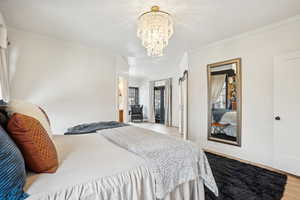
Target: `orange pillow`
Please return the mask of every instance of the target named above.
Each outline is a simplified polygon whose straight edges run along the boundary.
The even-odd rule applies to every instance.
[[[22,114],[17,113],[13,114],[8,123],[7,128],[9,133],[19,148],[23,155],[25,162],[27,168],[32,171],[38,173],[53,173],[57,170],[58,166],[58,158],[55,146],[46,131],[40,123],[39,121],[34,118]]]

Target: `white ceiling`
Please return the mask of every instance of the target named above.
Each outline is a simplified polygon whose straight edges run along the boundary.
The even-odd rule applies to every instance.
[[[300,14],[300,0],[155,0],[46,0],[0,0],[0,11],[4,14],[7,24],[13,27],[66,40],[80,42],[90,46],[97,46],[109,48],[119,54],[126,57],[130,57],[130,63],[135,63],[135,69],[132,73],[137,76],[147,76],[147,69],[156,69],[169,66],[171,71],[173,66],[177,64],[184,51],[196,49],[203,45],[251,30]],[[175,22],[175,33],[172,38],[163,58],[156,59],[148,58],[145,51],[136,35],[136,24],[138,16],[143,12],[149,10],[152,5],[159,5],[161,9],[172,14]]]

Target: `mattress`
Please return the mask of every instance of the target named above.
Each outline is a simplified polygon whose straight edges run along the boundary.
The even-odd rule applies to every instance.
[[[30,196],[27,200],[68,200],[78,199],[85,200],[155,200],[155,193],[154,180],[145,165],[144,161],[137,156],[115,145],[107,140],[99,134],[84,135],[62,136],[54,136],[54,140],[57,147],[60,161],[60,165],[56,173],[52,174],[28,174],[25,190]],[[167,196],[163,200],[181,200],[185,199],[204,200],[203,180],[199,179],[185,183],[179,186]]]

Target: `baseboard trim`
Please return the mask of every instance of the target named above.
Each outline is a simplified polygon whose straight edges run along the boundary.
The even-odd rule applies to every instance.
[[[221,153],[204,148],[203,150],[207,152],[222,156],[227,158],[235,160],[248,164],[258,167],[262,168],[279,173],[289,176],[295,177],[295,178],[299,179],[300,177],[293,174],[291,174],[282,170],[277,169],[273,168],[272,167],[257,163],[242,159],[232,156],[222,153]]]

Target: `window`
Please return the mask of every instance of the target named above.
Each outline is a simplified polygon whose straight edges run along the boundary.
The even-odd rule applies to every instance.
[[[215,104],[215,108],[222,109],[226,109],[227,94],[226,90],[227,92],[227,82],[225,81],[221,92],[219,98],[218,98],[216,103]]]
[[[129,105],[138,105],[139,103],[139,88],[137,87],[129,87],[129,95],[128,93],[129,101]]]

